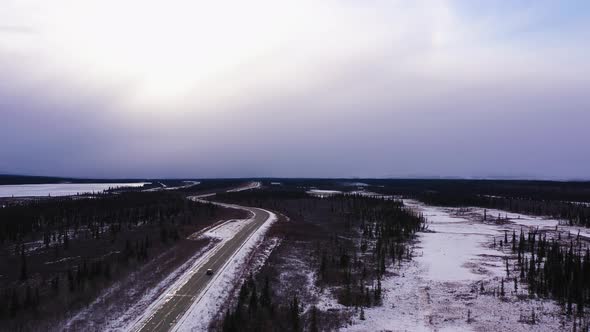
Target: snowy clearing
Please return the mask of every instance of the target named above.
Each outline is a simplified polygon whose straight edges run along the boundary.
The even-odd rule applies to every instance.
[[[536,228],[548,231],[556,231],[568,233],[575,235],[580,234],[580,236],[590,239],[590,230],[587,228],[579,226],[569,226],[567,221],[550,218],[514,213],[502,210],[490,209],[486,209],[475,207],[467,209],[463,214],[473,220],[483,220],[484,212],[486,216],[486,219],[492,222],[495,220],[501,219],[509,224],[505,227],[514,229],[520,226],[531,228]]]
[[[503,298],[478,292],[482,283],[490,291],[498,287],[501,277],[505,276],[504,263],[507,254],[490,246],[494,236],[503,236],[504,231],[512,227],[529,226],[554,227],[558,222],[522,215],[508,214],[514,223],[498,225],[483,222],[483,217],[479,219],[461,217],[457,209],[428,206],[414,200],[404,200],[405,204],[425,216],[428,221],[428,232],[420,233],[414,248],[415,260],[389,269],[394,271],[383,280],[384,297],[382,306],[365,309],[365,320],[361,320],[357,312],[351,326],[344,327],[342,331],[494,331],[553,331],[571,328],[571,321],[561,314],[561,308],[554,301],[533,299],[523,296],[527,293],[522,284],[515,292],[509,282],[507,296]],[[532,326],[528,318],[534,310],[538,321]],[[506,212],[488,210],[488,216],[498,212],[505,218]]]

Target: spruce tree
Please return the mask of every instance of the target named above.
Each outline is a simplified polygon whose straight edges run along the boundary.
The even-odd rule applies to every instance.
[[[318,327],[317,316],[317,307],[315,306],[313,306],[311,310],[311,315],[310,332],[317,332],[319,331]]]
[[[21,254],[21,265],[20,280],[23,281],[27,280],[28,279],[28,275],[26,258],[25,249],[24,245],[22,245]]]
[[[258,306],[258,301],[257,294],[255,286],[254,286],[252,290],[249,304],[249,308],[248,308],[251,313],[254,312],[254,314],[257,310]]]
[[[292,326],[294,331],[299,331],[300,325],[299,300],[295,294],[291,305],[291,318]]]

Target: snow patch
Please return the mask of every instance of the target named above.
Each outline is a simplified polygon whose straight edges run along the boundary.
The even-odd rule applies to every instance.
[[[251,182],[247,184],[241,187],[240,187],[226,191],[229,193],[234,192],[239,192],[249,190],[261,188],[262,184],[261,182]]]
[[[482,217],[477,220],[463,217],[458,209],[453,209],[429,206],[413,200],[404,200],[404,204],[425,216],[429,232],[420,233],[414,249],[416,256],[414,260],[388,268],[391,272],[382,280],[383,296],[383,306],[365,309],[365,320],[360,320],[360,313],[356,311],[351,325],[344,327],[342,331],[544,331],[568,330],[572,324],[561,313],[561,309],[554,301],[546,300],[517,299],[511,282],[506,282],[507,298],[479,293],[481,282],[490,291],[498,287],[501,278],[506,276],[504,268],[506,254],[490,247],[493,237],[503,237],[507,225],[484,223]],[[522,215],[516,220],[510,220],[523,226],[538,218]],[[538,323],[531,325],[527,321],[534,309]],[[544,227],[553,227],[555,221],[545,221]],[[523,294],[525,285],[519,284],[519,294]],[[500,211],[503,218],[507,213]]]
[[[306,193],[315,197],[318,197],[323,198],[332,196],[340,194],[342,194],[342,191],[332,190],[328,190],[311,189],[310,191],[309,189]]]

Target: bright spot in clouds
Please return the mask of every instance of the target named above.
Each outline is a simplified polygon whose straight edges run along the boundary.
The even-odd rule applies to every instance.
[[[238,96],[253,84],[269,87],[278,82],[304,81],[300,67],[326,66],[332,60],[349,57],[376,46],[376,34],[384,34],[373,29],[375,18],[352,6],[338,7],[337,2],[256,0],[250,1],[199,1],[179,0],[163,1],[143,0],[121,1],[110,0],[92,1],[71,1],[60,0],[49,3],[40,1],[14,2],[15,10],[25,12],[14,24],[30,26],[36,33],[21,44],[24,52],[39,51],[44,58],[40,64],[51,66],[53,76],[65,71],[86,83],[106,84],[123,81],[130,86],[130,101],[165,104],[189,97],[206,101],[214,97]],[[0,44],[3,48],[14,46],[10,41]]]
[[[17,54],[33,54],[34,75],[45,75],[43,79],[68,81],[72,84],[125,87],[126,93],[124,100],[128,108],[145,109],[147,105],[170,108],[185,105],[187,98],[203,107],[223,102],[241,103],[247,97],[311,88],[359,61],[382,57],[390,70],[406,72],[431,63],[437,51],[462,33],[460,23],[446,1],[376,1],[372,2],[291,0],[214,1],[162,0],[95,0],[79,1],[61,0],[51,1],[28,0],[11,2],[5,19],[10,25],[27,27],[32,33],[28,35],[23,34],[0,42],[0,51],[8,49]],[[422,62],[414,68],[408,66],[408,62]]]

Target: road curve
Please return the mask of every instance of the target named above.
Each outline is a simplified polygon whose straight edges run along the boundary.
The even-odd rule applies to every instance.
[[[220,272],[226,264],[238,251],[256,230],[266,222],[271,216],[267,211],[256,208],[228,205],[223,206],[237,208],[248,211],[254,216],[249,219],[249,223],[245,226],[232,238],[224,243],[205,263],[201,265],[188,281],[173,295],[154,312],[136,331],[144,332],[161,331],[170,331],[181,317],[191,306],[196,301],[201,297],[202,293],[207,287],[216,275],[210,276],[206,275],[207,269],[212,269],[216,274]]]

